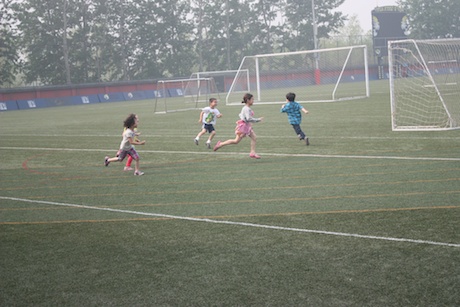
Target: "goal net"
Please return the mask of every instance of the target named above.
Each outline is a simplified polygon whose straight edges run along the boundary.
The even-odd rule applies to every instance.
[[[154,113],[162,113],[182,111],[199,109],[208,105],[209,99],[212,95],[216,95],[218,92],[213,78],[192,78],[188,79],[162,80],[157,81],[155,97]]]
[[[392,131],[420,130],[448,130],[460,128],[460,104],[459,100],[460,94],[460,39],[439,39],[435,40],[409,40],[389,41],[388,46],[391,106]]]
[[[239,70],[225,70],[223,71],[213,71],[199,72],[195,72],[191,74],[190,78],[213,78],[219,93],[227,93],[229,90],[235,77]],[[248,70],[240,72],[244,74],[248,74]],[[250,78],[245,78],[248,80]]]
[[[319,102],[336,101],[369,97],[369,82],[367,62],[367,47],[363,45],[337,48],[322,49],[294,52],[256,55],[244,57],[228,92],[225,103],[229,105],[241,103],[242,96],[241,92],[251,92],[259,103],[269,104],[274,103],[284,103],[286,92],[295,92],[297,102]]]

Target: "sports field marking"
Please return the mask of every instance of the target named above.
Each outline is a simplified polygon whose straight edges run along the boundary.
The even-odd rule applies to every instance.
[[[421,136],[350,136],[323,136],[315,135],[313,139],[349,139],[358,140],[362,139],[369,140],[430,140],[434,139],[439,140],[460,140],[460,137],[452,136],[453,137],[437,136],[433,137]],[[47,137],[58,138],[81,137],[100,138],[98,137],[106,138],[111,137],[116,138],[120,138],[120,135],[116,134],[95,134],[91,135],[87,134],[15,134],[13,130],[13,133],[1,134],[0,135],[19,137]],[[157,134],[151,135],[147,134],[143,134],[143,138],[151,139],[152,138],[182,138],[190,140],[190,136],[182,134],[163,133],[161,134]],[[258,139],[283,139],[290,138],[283,135],[265,135],[261,136],[257,135]],[[234,134],[219,134],[221,138],[230,138],[234,137]],[[290,137],[291,139],[295,139],[295,137]]]
[[[258,153],[262,156],[285,157],[303,157],[326,158],[335,158],[358,159],[378,159],[401,160],[412,160],[435,161],[460,161],[460,158],[434,157],[415,157],[393,156],[375,156],[371,155],[367,156],[353,155],[335,155],[313,154],[294,154],[272,153]],[[0,147],[0,150],[24,150],[47,151],[66,151],[73,152],[71,151],[86,152],[103,152],[105,153],[114,151],[111,149],[88,149],[66,148],[48,148],[14,147]],[[188,151],[172,151],[150,150],[142,150],[141,153],[170,154],[202,155],[243,155],[247,156],[247,153],[239,152],[217,152],[209,151],[211,152]]]
[[[217,224],[221,224],[250,227],[277,230],[319,234],[336,236],[378,240],[397,242],[434,245],[438,246],[455,247],[460,248],[460,244],[439,242],[424,240],[418,240],[402,238],[398,238],[377,236],[348,233],[326,231],[295,228],[250,223],[229,221],[225,220],[215,220],[207,218],[199,218],[180,216],[161,214],[137,211],[90,206],[74,204],[54,202],[33,200],[18,198],[0,196],[0,199],[31,203],[35,203],[59,206],[79,208],[85,209],[105,211],[139,215],[146,216],[151,216],[163,218],[201,222]]]

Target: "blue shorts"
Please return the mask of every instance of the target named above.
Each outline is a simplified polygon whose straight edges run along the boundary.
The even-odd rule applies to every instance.
[[[207,129],[205,130],[209,133],[213,133],[211,132],[215,131],[215,129],[212,124],[203,124],[203,129]]]
[[[120,149],[117,153],[118,161],[123,161],[127,155],[130,155],[135,161],[139,160],[139,156],[135,149],[132,147],[131,149],[127,151],[123,150]]]

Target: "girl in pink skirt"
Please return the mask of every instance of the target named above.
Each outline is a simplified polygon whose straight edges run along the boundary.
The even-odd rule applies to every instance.
[[[234,144],[238,144],[245,136],[249,136],[251,140],[250,158],[260,159],[260,156],[256,154],[256,135],[252,128],[252,123],[263,121],[263,117],[259,118],[254,118],[254,113],[251,108],[254,102],[254,98],[252,94],[248,93],[244,95],[242,103],[246,104],[242,109],[239,115],[240,120],[237,121],[235,131],[236,136],[235,139],[230,139],[224,142],[218,141],[213,150],[216,151],[222,147],[227,145]]]

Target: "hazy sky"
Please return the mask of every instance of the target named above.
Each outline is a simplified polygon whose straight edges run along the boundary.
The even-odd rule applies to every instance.
[[[364,34],[365,33],[372,28],[371,19],[371,11],[376,7],[381,6],[396,5],[397,0],[345,0],[344,4],[337,9],[350,17],[355,14],[357,15],[362,29],[364,30]]]

